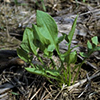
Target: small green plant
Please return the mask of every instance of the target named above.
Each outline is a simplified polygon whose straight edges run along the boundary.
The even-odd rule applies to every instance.
[[[100,50],[100,46],[97,45],[100,43],[98,42],[98,37],[97,36],[95,36],[91,39],[91,42],[88,40],[88,42],[87,42],[87,53],[84,53],[84,52],[80,52],[80,54],[84,58],[83,61],[79,64],[77,66],[75,66],[74,71],[78,67],[78,69],[77,72],[73,81],[73,85],[77,77],[81,67],[83,65],[83,63],[85,63],[86,59],[88,59],[93,52]],[[92,42],[92,43],[91,43]]]
[[[98,38],[99,37],[95,36],[91,39],[92,43],[88,40],[87,45],[87,50],[88,48],[87,53],[81,52],[80,55],[86,59],[95,51],[100,50],[100,47],[98,46],[99,42],[98,43]]]
[[[71,70],[71,64],[75,64],[77,60],[77,52],[76,50],[72,51],[76,46],[73,48],[71,48],[71,43],[75,30],[77,19],[78,16],[76,17],[72,26],[72,28],[68,35],[67,35],[63,33],[61,37],[58,37],[58,31],[57,26],[54,20],[51,16],[46,13],[42,11],[37,10],[36,19],[37,17],[37,23],[35,26],[33,23],[32,28],[26,28],[24,32],[22,43],[21,42],[20,48],[17,49],[17,53],[20,58],[24,60],[24,61],[32,66],[32,68],[30,68],[26,67],[25,69],[30,72],[34,74],[40,75],[45,77],[51,82],[52,82],[51,79],[53,79],[57,81],[58,82],[58,86],[62,86],[64,84],[68,84],[66,85],[70,86],[72,81],[74,83],[76,79],[80,69],[82,65],[85,61],[90,55],[93,51],[98,50],[100,50],[100,48],[96,46],[98,45],[97,37],[92,38],[92,39],[93,47],[89,41],[88,43],[88,47],[89,51],[87,55],[83,53],[81,53],[82,57],[84,54],[85,59],[83,60],[81,64],[75,65],[74,71],[77,67],[78,69],[78,70],[75,76],[74,80],[72,80],[72,78],[74,74]],[[68,50],[64,53],[60,53],[59,48],[59,43],[65,39],[68,43],[66,45],[68,46]],[[37,51],[39,49],[43,52],[44,56],[45,57],[50,59],[51,61],[51,62],[50,66],[46,66],[45,64],[39,55]],[[52,58],[53,52],[55,49],[57,53],[60,61],[61,63],[60,67],[57,67],[53,59]],[[42,64],[43,65],[37,65],[39,64],[33,65],[32,61],[33,57],[32,53],[35,55]],[[64,66],[64,63],[68,64],[66,65],[68,66]]]

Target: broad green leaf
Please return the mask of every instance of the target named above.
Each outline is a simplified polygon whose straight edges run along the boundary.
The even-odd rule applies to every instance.
[[[28,72],[39,75],[45,76],[46,77],[47,76],[45,72],[42,70],[41,70],[34,68],[27,68],[29,67],[25,68]]]
[[[34,39],[33,31],[30,29],[29,28],[29,33],[27,33],[28,40],[29,42],[29,46],[32,51],[36,56],[37,54],[37,47],[35,46],[33,41]]]
[[[88,51],[89,52],[91,52],[89,51],[93,49],[92,45],[88,39],[87,45]]]
[[[21,44],[22,49],[23,49],[29,53],[29,52],[33,52],[36,56],[37,54],[37,50],[36,52],[37,48],[33,43],[34,38],[33,31],[32,29],[28,28],[26,28],[24,32],[23,39],[23,40]]]
[[[39,32],[38,27],[35,25],[32,26],[32,27],[34,31],[33,33],[34,33],[35,40],[34,38],[34,44],[38,47],[40,47],[38,48],[46,54],[49,54],[48,50],[47,50],[49,43],[50,45],[49,40],[45,39],[41,34],[41,32]]]
[[[17,53],[20,58],[26,62],[29,63],[32,59],[33,58],[29,57],[28,53],[22,49],[18,48],[17,49]]]
[[[78,52],[74,51],[70,53],[69,56],[66,57],[66,61],[68,64],[75,63],[77,60],[77,53]]]
[[[57,26],[53,18],[48,14],[42,11],[37,10],[37,25],[39,29],[40,33],[41,31],[41,35],[42,35],[47,39],[54,43],[58,38],[57,39],[58,33],[58,31]]]
[[[33,25],[34,35],[36,39],[35,40],[35,41],[39,41],[41,45],[40,46],[40,50],[41,48],[44,52],[45,48],[48,48],[47,50],[49,51],[47,52],[51,52],[56,48],[58,40],[58,39],[57,35],[58,37],[58,31],[57,26],[54,20],[51,16],[46,13],[42,11],[37,10],[37,25]]]
[[[56,75],[51,72],[49,72],[49,69],[47,72],[52,75],[47,75],[46,72],[45,73],[46,69],[45,71],[37,69],[35,68],[25,68],[28,72],[38,75],[39,75],[50,78],[54,79],[59,80],[57,77],[53,77],[52,74],[54,75]],[[58,74],[58,73],[57,72],[57,74]]]
[[[23,35],[23,39],[21,44],[21,48],[24,50],[29,53],[30,52],[31,52],[30,46],[29,43],[28,34],[29,34],[33,31],[31,29],[27,28],[26,28]]]
[[[47,50],[50,52],[54,52],[52,51],[56,48],[55,47],[54,45],[49,45]]]
[[[48,39],[44,38],[45,33],[44,35],[42,35],[42,31],[39,31],[39,29],[37,25],[34,25],[33,23],[32,28],[33,28],[33,33],[35,38],[34,41],[36,45],[40,46],[41,49],[44,44],[44,46],[50,44],[49,40]],[[39,45],[40,43],[41,45]],[[45,30],[44,30],[45,31]],[[41,46],[42,45],[42,46]]]
[[[75,31],[77,19],[78,17],[78,15],[75,19],[70,32],[69,33],[68,37],[66,39],[67,42],[71,42]]]
[[[97,46],[99,42],[98,43],[98,38],[99,37],[95,36],[91,39],[93,41],[91,42]]]

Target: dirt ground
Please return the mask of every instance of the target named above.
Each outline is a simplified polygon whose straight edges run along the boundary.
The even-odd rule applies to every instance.
[[[82,67],[78,76],[78,78],[74,85],[72,85],[63,89],[57,87],[57,82],[53,79],[54,84],[52,84],[45,79],[44,77],[32,74],[23,69],[27,66],[25,62],[18,58],[16,50],[20,45],[22,38],[24,30],[26,27],[30,27],[33,25],[31,24],[36,24],[36,9],[41,10],[46,12],[52,16],[56,22],[57,24],[59,33],[58,36],[60,36],[62,32],[68,34],[70,31],[74,20],[78,13],[78,15],[79,15],[75,32],[72,43],[72,47],[76,46],[74,45],[78,45],[80,46],[76,49],[78,53],[79,54],[79,52],[86,52],[87,50],[86,44],[89,39],[90,41],[93,36],[98,36],[99,43],[100,41],[100,0],[84,0],[71,0],[20,0],[0,0],[0,100],[99,100],[100,98],[100,51],[98,51],[94,52]],[[59,46],[60,46],[60,51],[63,53],[66,49],[67,51],[66,43],[64,40]],[[54,58],[57,64],[59,65],[58,59],[56,55],[54,53]],[[82,62],[82,56],[78,55],[78,62]],[[48,59],[44,59],[47,65],[51,63]],[[100,44],[97,45],[100,46]]]

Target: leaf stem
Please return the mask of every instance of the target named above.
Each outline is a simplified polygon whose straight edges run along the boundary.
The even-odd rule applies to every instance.
[[[42,64],[44,65],[44,63],[40,56],[38,54],[37,57]]]
[[[74,84],[76,80],[79,73],[81,67],[84,63],[86,59],[85,59],[81,62],[83,63],[80,63],[78,70],[76,73],[75,78],[74,76],[73,84]]]
[[[60,47],[56,46],[56,50],[59,57],[61,64],[61,68],[60,66],[59,71],[61,71],[63,67],[64,70],[64,67],[63,62],[61,58],[61,54],[59,50],[59,48]]]
[[[68,70],[69,78],[68,82],[68,86],[70,86],[71,80],[71,76],[72,78],[71,73],[70,64],[68,64],[67,68],[68,66]]]

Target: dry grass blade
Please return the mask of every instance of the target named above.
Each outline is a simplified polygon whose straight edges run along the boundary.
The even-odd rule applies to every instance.
[[[42,87],[40,87],[37,91],[30,99],[31,100],[33,100],[36,95],[38,94]]]

